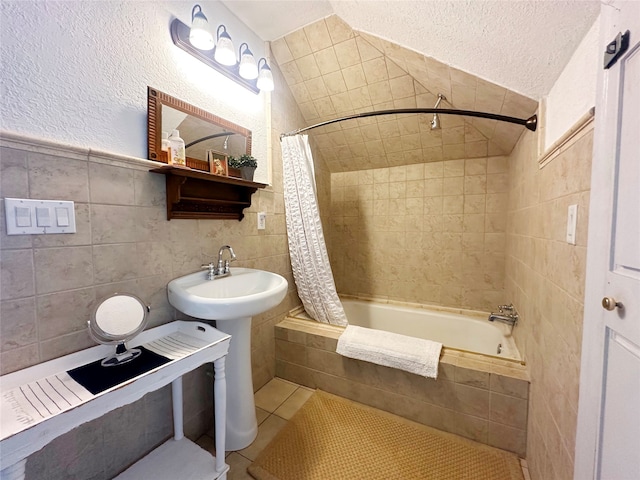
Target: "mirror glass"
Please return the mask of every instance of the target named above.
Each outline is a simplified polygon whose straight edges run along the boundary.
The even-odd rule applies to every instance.
[[[212,150],[228,156],[233,156],[237,157],[243,154],[251,154],[251,131],[217,116],[148,86],[148,159],[168,163],[166,152],[161,149],[163,132],[170,134],[175,129],[179,130],[180,136],[185,142],[187,161],[187,166],[208,171],[207,151]]]
[[[129,294],[122,294],[116,293],[98,302],[94,308],[89,324],[90,333],[93,338],[100,343],[107,344],[116,343],[128,340],[136,335],[143,330],[146,324],[149,307],[136,296]]]

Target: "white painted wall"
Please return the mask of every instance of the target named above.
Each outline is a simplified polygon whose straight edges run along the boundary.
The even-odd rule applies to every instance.
[[[596,85],[598,69],[602,67],[602,53],[599,47],[599,36],[600,16],[595,22],[581,42],[568,63],[546,97],[545,130],[545,141],[544,148],[547,149],[578,121],[589,109],[595,105],[596,95]]]
[[[1,75],[0,129],[8,131],[140,158],[147,158],[147,86],[151,86],[253,131],[253,155],[260,160],[256,180],[267,181],[267,130],[265,94],[256,95],[208,67],[174,45],[170,36],[169,25],[176,16],[189,25],[194,1],[87,1],[1,0],[0,5],[0,64]],[[213,31],[221,23],[225,23],[237,49],[242,42],[247,42],[257,58],[264,56],[265,44],[221,3],[215,0],[199,1]]]

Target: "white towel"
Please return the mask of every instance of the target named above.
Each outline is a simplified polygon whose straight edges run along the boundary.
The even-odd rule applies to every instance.
[[[336,352],[343,356],[366,361],[403,370],[430,378],[437,378],[439,360],[442,344],[437,342],[384,331],[348,325],[338,340]]]

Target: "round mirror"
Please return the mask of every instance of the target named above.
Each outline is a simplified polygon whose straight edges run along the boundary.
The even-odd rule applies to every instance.
[[[133,338],[145,328],[150,308],[135,295],[115,293],[97,303],[93,310],[89,323],[89,331],[92,338],[102,344],[117,344],[115,354],[103,360],[102,365],[106,366],[122,364],[132,360],[140,354],[140,349],[127,349],[125,343]]]

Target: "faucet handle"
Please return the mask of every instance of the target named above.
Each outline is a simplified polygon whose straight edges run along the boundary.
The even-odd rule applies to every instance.
[[[499,305],[498,307],[501,313],[502,312],[507,311],[512,312],[516,309],[515,308],[512,303],[508,305]]]
[[[201,269],[207,269],[211,270],[215,269],[215,264],[212,262],[208,263],[210,264],[205,264],[201,265]]]

